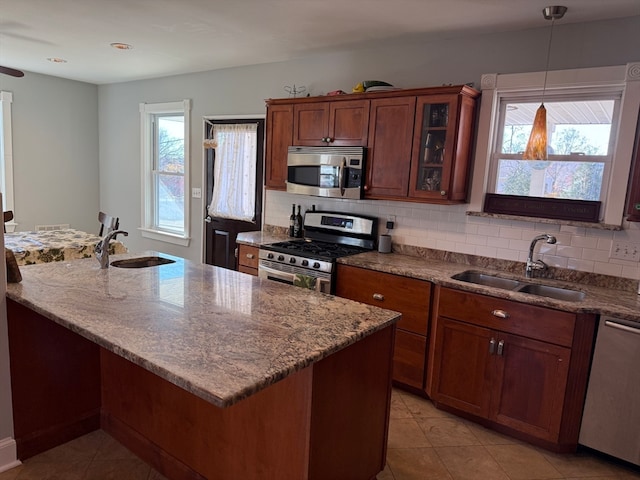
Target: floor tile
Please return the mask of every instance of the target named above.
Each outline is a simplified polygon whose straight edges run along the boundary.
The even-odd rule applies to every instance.
[[[394,392],[391,398],[390,417],[391,419],[402,418],[412,418],[412,414],[406,405],[404,401],[403,396]]]
[[[511,480],[529,480],[560,479],[564,478],[560,472],[541,454],[533,448],[526,445],[487,445],[486,449],[507,474]]]
[[[380,473],[376,476],[376,480],[396,480],[395,477],[391,471],[388,464],[387,464],[382,472]]]
[[[31,462],[28,460],[24,462],[24,467],[16,477],[15,480],[84,480],[88,477],[85,476],[91,460],[67,461],[54,460],[45,462],[41,461]]]
[[[510,480],[504,471],[483,446],[459,446],[457,447],[439,447],[435,449],[438,455],[454,480],[476,480],[480,478],[495,480]]]
[[[151,469],[148,465],[141,460],[137,459],[112,459],[108,460],[94,460],[89,467],[86,478],[88,480],[148,480]]]
[[[418,424],[413,418],[402,418],[390,421],[388,443],[388,448],[406,448],[427,447],[431,447],[431,444]]]
[[[387,463],[396,480],[454,480],[433,448],[403,448],[401,449],[389,449],[387,455]]]
[[[587,453],[579,453],[572,455],[555,454],[550,452],[541,451],[542,455],[565,477],[573,477],[577,478],[589,476],[593,477],[598,476],[615,476],[623,473],[623,471],[615,465],[611,463]]]
[[[469,429],[462,420],[454,418],[425,418],[419,417],[415,419],[422,430],[423,430],[426,437],[434,447],[476,445],[480,445],[480,441]]]
[[[431,417],[448,418],[452,416],[450,413],[437,409],[429,399],[426,399],[416,395],[406,395],[403,399],[411,414],[418,417],[425,417],[429,418]]]

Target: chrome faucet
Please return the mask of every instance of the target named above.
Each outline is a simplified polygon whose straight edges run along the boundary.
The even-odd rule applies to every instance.
[[[533,239],[530,245],[529,254],[527,260],[526,259],[525,276],[527,278],[532,278],[534,270],[544,270],[548,267],[542,260],[533,260],[533,255],[535,246],[537,242],[541,240],[545,240],[549,244],[554,244],[558,241],[553,235],[547,234],[542,234],[533,238]]]
[[[123,234],[124,236],[128,236],[128,232],[123,230],[114,230],[107,233],[96,245],[94,251],[95,251],[95,255],[99,262],[102,270],[108,268],[109,264],[109,246],[110,240],[114,239],[119,234]]]

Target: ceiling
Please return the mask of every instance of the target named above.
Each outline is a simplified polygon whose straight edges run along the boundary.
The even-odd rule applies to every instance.
[[[212,0],[0,0],[0,65],[23,70],[98,84],[120,82],[247,65],[284,61],[315,53],[321,53],[406,38],[430,38],[526,29],[551,25],[542,15],[542,8],[549,5],[548,0]],[[573,23],[640,15],[640,0],[561,0],[569,11],[559,23]],[[109,46],[113,41],[133,45],[132,50],[118,50]],[[67,63],[52,63],[47,58],[63,58]]]

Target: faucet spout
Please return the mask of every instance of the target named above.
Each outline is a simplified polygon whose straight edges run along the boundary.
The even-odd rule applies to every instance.
[[[525,276],[527,278],[532,278],[534,270],[544,270],[549,267],[541,260],[533,260],[534,250],[537,243],[542,240],[549,244],[554,244],[558,241],[555,236],[546,233],[537,236],[532,239],[529,250],[529,254],[527,260],[526,259]]]
[[[109,265],[109,244],[112,239],[115,239],[118,234],[123,234],[124,236],[128,236],[128,232],[123,230],[114,230],[107,233],[96,245],[94,251],[95,251],[95,255],[98,260],[100,264],[101,269],[106,269]]]

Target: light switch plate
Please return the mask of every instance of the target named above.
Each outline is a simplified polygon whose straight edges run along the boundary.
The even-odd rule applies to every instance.
[[[201,198],[201,188],[192,188],[192,198]]]
[[[631,261],[635,261],[636,262],[640,261],[640,245],[639,243],[623,241],[616,241],[614,240],[611,247],[610,258],[615,259]]]

